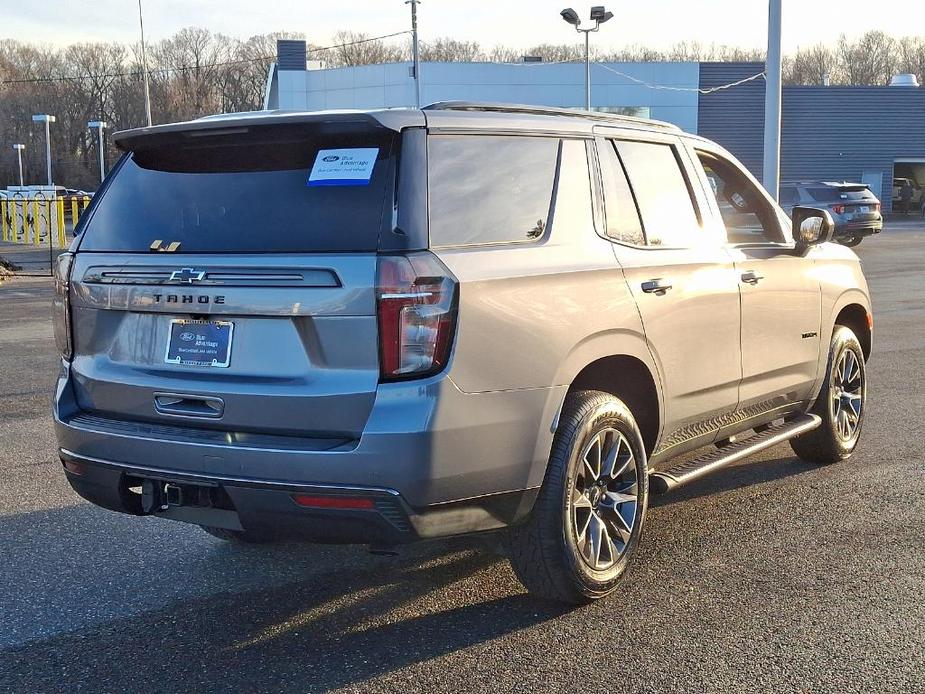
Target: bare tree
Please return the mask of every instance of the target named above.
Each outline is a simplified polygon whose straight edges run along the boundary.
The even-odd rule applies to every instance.
[[[461,41],[450,38],[443,37],[427,42],[421,41],[421,60],[431,62],[470,62],[483,61],[485,57],[478,42],[470,41]]]
[[[364,33],[348,31],[338,31],[333,35],[335,47],[325,52],[321,58],[329,67],[337,67],[398,62],[410,59],[410,52],[407,47],[398,46],[383,40],[375,39]]]
[[[908,73],[917,75],[920,84],[925,83],[925,38],[919,36],[911,37],[904,37],[898,41],[898,59],[896,68],[898,73]]]
[[[788,58],[784,72],[784,80],[787,84],[800,85],[822,85],[828,80],[832,83],[838,82],[842,79],[838,56],[831,48],[822,44],[803,49],[798,49],[794,55]]]
[[[837,47],[840,69],[844,83],[851,85],[886,85],[896,70],[897,62],[897,47],[895,39],[881,31],[869,31],[854,42],[849,41],[843,34],[840,38]]]

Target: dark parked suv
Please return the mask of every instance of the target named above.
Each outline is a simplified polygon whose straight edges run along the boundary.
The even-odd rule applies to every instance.
[[[864,237],[880,233],[883,227],[880,201],[864,183],[831,182],[818,181],[814,182],[782,183],[780,187],[780,202],[787,213],[795,207],[807,205],[825,209],[830,212],[835,223],[834,239],[844,245],[853,247],[859,245]]]
[[[827,210],[795,207],[792,222],[727,151],[664,123],[580,111],[446,102],[420,110],[241,114],[121,132],[115,138],[124,155],[82,218],[72,248],[58,260],[54,320],[62,360],[53,407],[59,452],[67,478],[79,495],[109,510],[194,523],[223,540],[262,541],[295,536],[315,541],[388,545],[458,534],[502,531],[516,574],[536,594],[574,602],[612,593],[638,545],[650,494],[665,492],[786,439],[803,459],[831,464],[852,454],[862,429],[872,329],[870,298],[854,252],[830,243],[833,219]]]

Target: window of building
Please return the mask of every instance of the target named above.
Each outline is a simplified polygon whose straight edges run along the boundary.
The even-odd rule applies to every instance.
[[[593,111],[618,115],[622,115],[643,118],[650,118],[650,114],[651,110],[649,106],[602,106],[598,107],[592,107]]]
[[[687,179],[683,171],[675,149],[672,145],[660,143],[617,141],[617,149],[633,191],[642,219],[647,245],[665,247],[688,247],[701,244],[705,237],[692,198]]]
[[[430,223],[431,243],[436,246],[444,246],[523,242],[539,239],[544,235],[547,226],[560,142],[557,138],[537,137],[464,135],[458,136],[435,135],[430,137],[428,147]]]

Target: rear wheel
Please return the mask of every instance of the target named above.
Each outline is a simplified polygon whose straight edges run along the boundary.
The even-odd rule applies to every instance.
[[[596,391],[578,391],[568,396],[561,414],[544,482],[528,522],[511,530],[510,560],[517,576],[532,594],[569,603],[582,603],[603,597],[613,592],[629,564],[640,538],[648,497],[647,459],[640,432],[631,413],[624,403],[607,393]]]
[[[812,411],[822,419],[822,424],[816,429],[791,440],[791,447],[801,459],[818,464],[831,464],[847,458],[852,454],[860,438],[865,413],[866,395],[866,370],[863,351],[854,331],[844,326],[835,325],[831,343],[826,377]]]

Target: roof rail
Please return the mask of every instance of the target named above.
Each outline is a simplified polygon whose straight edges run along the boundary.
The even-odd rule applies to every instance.
[[[421,110],[444,110],[512,113],[572,117],[600,121],[604,123],[646,125],[676,131],[682,130],[677,126],[667,122],[638,117],[578,109],[533,105],[486,102],[454,101],[441,101],[424,106]]]

